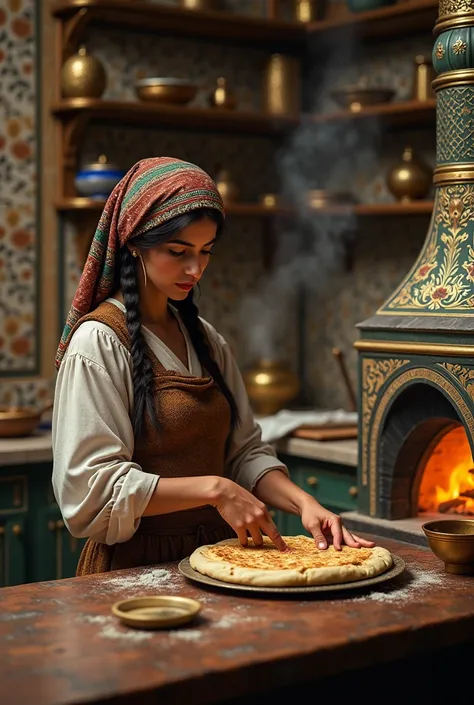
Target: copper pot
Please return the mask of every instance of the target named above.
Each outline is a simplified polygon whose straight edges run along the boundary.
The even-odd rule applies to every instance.
[[[285,364],[279,361],[263,358],[254,366],[243,373],[243,378],[251,405],[256,413],[263,416],[272,415],[284,408],[286,403],[295,398],[300,388],[300,383],[298,378]]]
[[[45,406],[40,409],[34,407],[22,406],[0,406],[0,438],[6,438],[21,437],[26,436],[33,432],[40,423],[42,415],[53,407],[53,402],[51,399]]]

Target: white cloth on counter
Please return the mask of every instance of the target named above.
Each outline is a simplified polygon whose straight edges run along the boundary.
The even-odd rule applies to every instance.
[[[159,476],[148,473],[133,461],[134,439],[131,417],[133,403],[132,358],[111,328],[97,321],[85,321],[74,334],[58,371],[52,423],[53,463],[53,490],[67,527],[74,537],[91,537],[97,541],[110,544],[127,541],[138,528],[141,517],[157,485]],[[226,469],[226,475],[251,492],[258,481],[269,470],[278,469],[288,474],[286,466],[278,460],[272,446],[261,441],[261,429],[254,419],[242,377],[228,344],[210,324],[201,319],[210,340],[215,359],[236,401],[241,420],[230,440]],[[154,334],[143,325],[142,330],[149,346],[166,369],[175,370],[183,375],[202,376],[202,368],[186,329],[173,308],[186,341],[188,356],[187,366]],[[124,312],[126,307],[115,299],[108,299]]]
[[[274,415],[262,417],[255,417],[262,430],[262,439],[264,442],[271,443],[286,436],[293,431],[303,426],[349,425],[357,423],[358,417],[357,412],[352,412],[341,409],[333,410],[290,410],[284,409]]]

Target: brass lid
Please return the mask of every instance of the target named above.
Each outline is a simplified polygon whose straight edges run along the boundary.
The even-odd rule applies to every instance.
[[[201,603],[191,598],[170,596],[145,596],[129,598],[115,603],[111,608],[114,615],[118,617],[122,623],[128,626],[145,629],[155,629],[172,627],[187,623],[196,617],[202,607]]]

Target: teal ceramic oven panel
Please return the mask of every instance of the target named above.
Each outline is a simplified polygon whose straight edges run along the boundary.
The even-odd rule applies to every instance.
[[[451,29],[441,33],[437,38],[434,45],[432,57],[434,70],[439,74],[449,71],[473,68],[474,64],[474,27],[459,27],[461,28]]]
[[[474,141],[473,137],[474,117],[474,85],[467,83],[463,85],[443,88],[437,91],[436,120],[436,160],[437,166],[441,166],[453,164],[464,164],[474,161]]]

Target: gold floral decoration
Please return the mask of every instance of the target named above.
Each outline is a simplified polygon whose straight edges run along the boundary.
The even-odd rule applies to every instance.
[[[441,367],[445,369],[451,376],[455,378],[460,385],[466,390],[472,400],[474,400],[474,368],[466,367],[459,364],[447,363],[436,363]]]
[[[440,43],[438,43],[436,47],[436,52],[435,50],[436,58],[441,59],[444,57],[445,51],[445,50],[442,44]]]
[[[470,234],[471,224],[474,217],[474,186],[470,184],[457,184],[439,189],[437,201],[429,233],[423,250],[411,271],[399,288],[380,311],[390,312],[394,310],[438,312],[460,314],[474,314],[474,248]]]
[[[452,46],[453,52],[457,55],[464,53],[466,51],[467,45],[464,41],[459,38],[454,42]]]
[[[362,481],[364,485],[367,483],[367,469],[368,435],[372,416],[377,396],[381,388],[400,368],[409,363],[409,360],[398,359],[394,358],[386,359],[380,359],[364,358],[362,362],[362,447],[363,451],[362,468]]]

